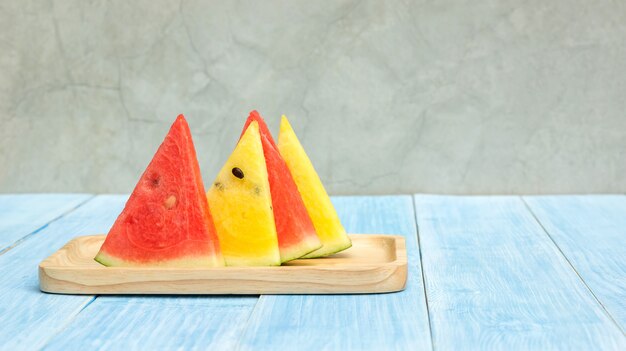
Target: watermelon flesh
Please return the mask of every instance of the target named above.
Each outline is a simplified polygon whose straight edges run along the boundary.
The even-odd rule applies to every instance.
[[[207,198],[213,214],[217,231],[225,261],[227,266],[278,266],[281,262],[272,207],[272,203],[267,172],[259,130],[258,123],[254,122],[249,126],[224,165],[207,193]]]
[[[349,248],[352,244],[319,177],[286,117],[282,116],[278,141],[278,150],[284,159],[301,195],[308,213],[312,221],[318,236],[322,243],[322,247],[304,256],[304,258],[313,258],[327,256]]]
[[[286,262],[303,256],[315,250],[319,249],[322,245],[317,235],[313,224],[308,214],[301,196],[285,162],[279,153],[275,143],[264,120],[257,111],[252,111],[243,127],[242,136],[253,121],[258,123],[268,175],[274,217],[279,247],[281,262]]]
[[[189,127],[183,115],[179,115],[131,194],[122,212],[112,226],[95,260],[107,266],[162,266],[185,267],[202,267],[225,266],[215,228],[206,198],[199,167]]]

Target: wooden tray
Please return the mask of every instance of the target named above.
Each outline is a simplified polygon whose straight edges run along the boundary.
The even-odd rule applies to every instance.
[[[350,234],[354,246],[349,249],[330,257],[315,259],[295,260],[278,267],[153,268],[106,267],[93,260],[104,240],[105,235],[84,236],[73,239],[62,248],[40,263],[39,268],[40,289],[45,292],[68,294],[326,294],[353,293],[378,293],[404,290],[407,276],[407,262],[405,242],[403,236]]]

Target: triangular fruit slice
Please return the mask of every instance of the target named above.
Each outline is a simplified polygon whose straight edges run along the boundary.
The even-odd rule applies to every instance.
[[[303,256],[318,249],[322,246],[296,185],[284,160],[280,155],[268,128],[263,119],[257,111],[252,111],[249,116],[242,132],[242,136],[250,124],[255,121],[258,123],[268,175],[274,216],[281,259],[281,262],[286,262]]]
[[[320,179],[307,155],[294,132],[286,117],[282,116],[278,141],[278,148],[290,171],[301,195],[309,215],[313,223],[318,236],[323,244],[322,248],[305,255],[304,258],[323,257],[344,250],[352,246],[351,241],[342,225],[329,197]]]
[[[213,214],[217,231],[225,261],[227,266],[263,266],[280,265],[281,261],[279,251],[267,171],[259,131],[258,123],[253,122],[242,136],[233,152],[221,170],[207,194],[207,198]]]
[[[124,209],[111,228],[95,260],[107,266],[158,266],[191,267],[224,266],[214,225],[204,193],[204,188],[190,131],[183,115],[179,115],[128,199]]]

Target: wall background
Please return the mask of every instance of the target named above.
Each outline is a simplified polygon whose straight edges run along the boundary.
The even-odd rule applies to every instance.
[[[413,193],[553,193],[626,192],[626,5],[619,1],[556,0],[552,1],[246,1],[0,1],[0,7],[0,192],[129,192],[178,113],[185,113],[191,126],[206,183],[211,181],[232,149],[249,110],[257,108],[276,131],[281,113],[287,114],[331,194]]]

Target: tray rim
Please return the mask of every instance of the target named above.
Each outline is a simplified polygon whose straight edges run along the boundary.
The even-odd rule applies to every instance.
[[[108,267],[104,266],[100,268],[122,273],[136,274],[143,272],[153,274],[164,271],[175,274],[214,274],[225,273],[224,280],[235,279],[227,276],[239,274],[247,275],[257,273],[269,275],[274,274],[279,277],[297,271],[305,273],[319,272],[360,273],[376,270],[394,270],[393,275],[400,274],[401,284],[388,288],[377,289],[370,291],[344,291],[339,288],[337,292],[325,291],[303,292],[297,289],[293,291],[269,292],[269,294],[342,294],[383,293],[401,291],[405,289],[408,273],[408,261],[405,238],[401,235],[387,234],[349,234],[350,237],[355,239],[364,237],[386,239],[393,239],[395,258],[387,262],[373,263],[361,263],[348,266],[333,265],[273,266],[239,267]],[[113,284],[91,285],[81,282],[55,279],[55,273],[64,274],[70,272],[75,272],[82,274],[94,270],[95,266],[82,266],[78,265],[70,266],[49,262],[59,255],[64,255],[68,247],[85,238],[104,237],[105,235],[99,234],[74,237],[53,253],[39,263],[39,284],[40,290],[46,293],[104,295],[116,294],[123,295],[136,294],[159,295],[205,295],[222,294],[226,295],[255,294],[248,292],[203,292],[199,293],[177,292],[120,292],[116,293],[108,292],[68,292],[61,289],[55,289],[55,284],[76,284],[95,289],[99,287],[105,288]],[[160,281],[153,279],[139,279],[132,281],[121,281],[114,285],[137,284]],[[163,279],[162,283],[186,281],[183,279]],[[219,280],[219,278],[194,278],[190,280]],[[293,282],[293,284],[302,283],[314,283],[305,281]],[[271,279],[261,281],[272,283]]]

